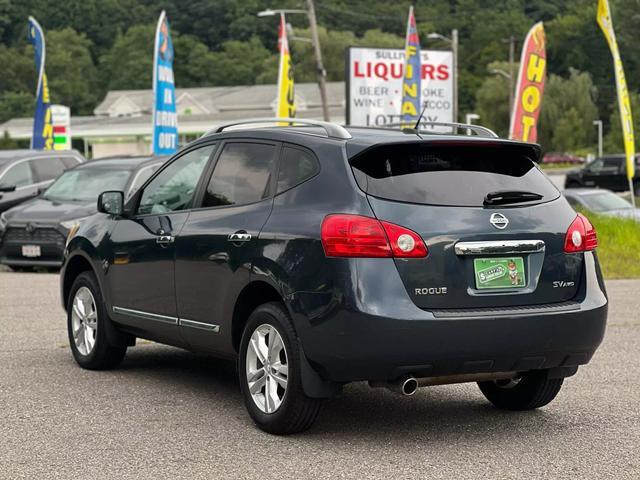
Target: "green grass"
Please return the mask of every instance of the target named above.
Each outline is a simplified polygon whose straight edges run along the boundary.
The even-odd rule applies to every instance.
[[[590,213],[585,213],[596,229],[598,240],[597,252],[604,276],[608,279],[640,278],[640,223],[631,219],[625,219],[603,216]]]
[[[542,170],[559,170],[575,168],[579,168],[583,166],[585,164],[576,163],[572,163],[566,162],[564,163],[559,163],[547,164],[541,163],[540,166]]]

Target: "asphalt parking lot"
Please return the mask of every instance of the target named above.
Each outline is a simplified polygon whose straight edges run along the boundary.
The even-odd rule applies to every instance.
[[[412,398],[404,398],[382,389],[371,390],[364,384],[349,385],[342,396],[327,403],[315,426],[304,434],[283,438],[266,435],[253,426],[244,410],[233,364],[144,341],[130,351],[121,368],[107,372],[82,371],[73,361],[67,345],[64,314],[59,304],[57,274],[0,274],[0,478],[210,478],[214,479],[433,478],[597,478],[640,479],[640,281],[610,281],[608,285],[611,302],[609,326],[604,343],[592,363],[568,380],[556,401],[540,411],[521,413],[501,413],[486,402],[474,384],[423,388]]]

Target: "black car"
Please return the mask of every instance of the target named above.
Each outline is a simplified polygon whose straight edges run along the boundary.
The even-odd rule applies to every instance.
[[[604,336],[608,302],[596,254],[597,236],[587,218],[577,214],[538,167],[539,146],[501,139],[476,126],[465,127],[485,136],[432,134],[428,131],[346,128],[325,122],[298,121],[306,126],[220,128],[181,150],[128,201],[120,190],[101,193],[98,204],[99,213],[84,221],[68,242],[61,277],[62,302],[67,312],[71,350],[78,365],[90,369],[115,368],[138,337],[237,360],[240,385],[248,411],[260,429],[281,434],[304,430],[314,422],[324,398],[338,394],[345,383],[362,380],[411,396],[419,386],[475,381],[488,399],[500,409],[526,410],[544,406],[558,394],[564,378],[576,373],[578,366],[588,363]]]
[[[565,190],[563,193],[568,202],[576,209],[588,211],[600,215],[623,218],[631,218],[640,221],[640,209],[634,208],[632,204],[618,195],[608,190],[600,189],[576,188]]]
[[[65,170],[73,167],[85,161],[84,157],[75,150],[63,151],[21,150],[0,150],[0,213],[5,211],[12,207],[37,196],[41,193]]]
[[[593,188],[601,188],[611,190],[615,192],[629,191],[629,183],[626,173],[626,157],[623,155],[612,155],[596,159],[586,165],[580,169],[568,172],[565,179],[565,189],[584,187]],[[640,195],[640,156],[636,156],[635,161],[635,175],[633,179],[634,191],[636,195]]]
[[[41,195],[0,214],[0,263],[16,268],[47,267],[61,267],[65,243],[70,230],[80,222],[96,212],[96,203],[99,193],[105,189],[117,189],[125,192],[129,198],[161,165],[168,157],[115,157],[95,160],[80,165],[65,172]]]

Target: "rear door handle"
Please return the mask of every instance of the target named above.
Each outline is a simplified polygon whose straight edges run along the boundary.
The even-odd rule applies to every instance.
[[[174,241],[174,237],[170,235],[159,235],[156,240],[157,244],[163,245],[167,245],[173,243]]]
[[[241,243],[250,241],[252,237],[250,233],[248,233],[245,231],[238,231],[228,236],[228,241],[232,243]]]

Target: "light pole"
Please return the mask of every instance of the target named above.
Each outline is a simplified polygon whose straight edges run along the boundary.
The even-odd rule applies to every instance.
[[[309,20],[311,35],[311,42],[313,46],[315,60],[318,78],[318,84],[319,88],[323,113],[323,120],[330,121],[326,88],[326,71],[323,65],[315,11],[314,0],[306,0],[307,10],[297,9],[267,9],[256,14],[259,17],[273,16],[277,14],[306,14]]]
[[[453,74],[453,121],[458,122],[458,52],[459,50],[458,29],[452,29],[450,38],[438,33],[434,32],[427,35],[427,38],[432,39],[438,39],[451,43],[452,52]]]
[[[491,68],[489,72],[494,74],[499,75],[505,78],[509,81],[509,121],[511,118],[511,114],[513,107],[513,100],[514,94],[513,85],[513,78],[511,74],[501,69]]]
[[[480,115],[479,115],[475,113],[467,113],[465,116],[465,123],[469,125],[472,125],[474,120],[476,120],[480,119]],[[469,129],[467,129],[467,135],[471,135],[472,131]]]
[[[602,158],[603,154],[603,122],[600,120],[595,120],[592,124],[597,126],[598,134],[598,158]]]

